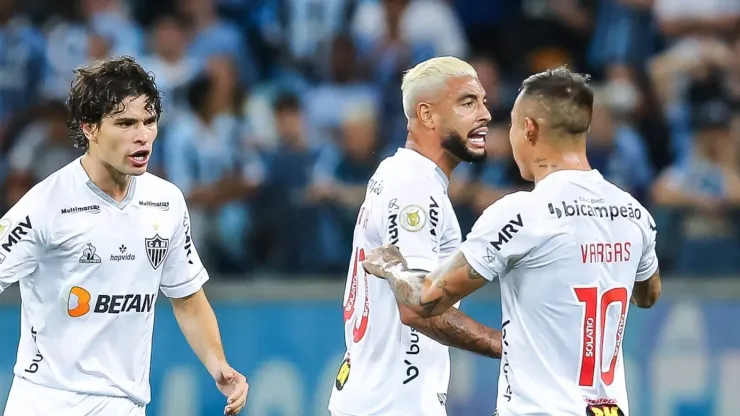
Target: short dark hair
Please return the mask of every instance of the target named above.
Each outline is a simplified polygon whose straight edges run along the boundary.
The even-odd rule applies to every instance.
[[[273,104],[273,110],[275,113],[292,112],[301,112],[301,103],[299,97],[295,93],[291,92],[283,92],[277,96]]]
[[[75,69],[75,78],[71,86],[67,102],[69,109],[69,117],[67,122],[70,136],[74,141],[76,147],[87,150],[89,143],[82,129],[82,123],[99,124],[104,117],[124,111],[123,102],[126,98],[143,96],[147,97],[146,110],[156,114],[158,119],[162,112],[161,94],[156,85],[153,75],[145,71],[132,57],[125,56],[118,58],[108,58],[97,62],[91,65]]]
[[[565,67],[558,67],[531,76],[523,81],[520,90],[524,97],[533,99],[538,101],[548,109],[547,117],[550,123],[550,128],[554,130],[564,132],[569,135],[580,135],[586,133],[590,127],[593,109],[594,93],[589,84],[590,76],[573,72]]]
[[[191,110],[199,114],[203,113],[210,93],[212,89],[213,83],[210,77],[206,76],[205,74],[201,74],[188,83],[186,88],[186,98]]]

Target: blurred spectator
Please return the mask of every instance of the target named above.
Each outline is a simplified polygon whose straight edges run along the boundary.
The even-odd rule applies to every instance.
[[[654,0],[654,12],[664,34],[669,37],[676,39],[691,37],[702,37],[727,34],[737,30],[740,20],[740,0],[708,0],[696,1],[674,0]]]
[[[594,31],[588,53],[589,63],[592,70],[602,73],[615,66],[636,69],[642,68],[657,47],[658,33],[651,10],[653,0],[600,0],[596,10]]]
[[[380,0],[361,2],[356,11],[352,25],[353,32],[363,43],[368,44],[388,43],[400,41],[409,44],[430,44],[433,48],[433,54],[439,56],[453,56],[465,58],[468,52],[468,47],[464,32],[458,19],[448,4],[441,0]]]
[[[727,250],[740,250],[740,221],[736,186],[740,155],[740,0],[505,0],[168,0],[153,3],[142,0],[0,0],[0,169],[5,207],[48,173],[80,153],[62,135],[63,105],[75,67],[109,55],[133,54],[155,76],[166,105],[149,170],[181,186],[192,207],[193,233],[206,264],[217,272],[256,270],[288,273],[335,272],[344,270],[351,230],[366,182],[378,161],[404,144],[408,131],[399,87],[405,70],[432,56],[451,55],[469,59],[486,91],[492,119],[487,143],[489,156],[484,163],[459,165],[448,188],[464,233],[484,208],[506,193],[533,186],[523,182],[511,158],[506,124],[521,81],[533,72],[564,64],[595,77],[597,98],[589,138],[589,160],[604,176],[640,199],[656,213],[663,270],[693,273],[711,258],[713,274],[739,266],[712,255],[735,259]]]
[[[664,241],[676,250],[671,257],[680,263],[676,266],[685,272],[698,272],[697,265],[702,264],[702,272],[710,273],[714,270],[726,272],[739,265],[732,251],[737,249],[737,227],[733,226],[740,206],[740,171],[737,164],[737,147],[730,137],[731,112],[726,102],[716,99],[699,105],[693,115],[695,133],[690,157],[670,167],[661,174],[654,186],[652,192],[654,202],[664,210],[657,212],[656,221],[662,220],[666,231]],[[710,241],[710,245],[697,245],[696,240]]]
[[[48,25],[46,57],[50,66],[44,88],[46,96],[53,99],[66,100],[70,83],[73,78],[73,70],[77,67],[97,58],[112,55],[139,55],[143,50],[143,35],[138,24],[130,19],[125,8],[125,3],[121,0],[76,0],[73,8],[67,11],[66,16],[55,16]]]
[[[23,111],[34,105],[39,98],[40,85],[45,71],[45,41],[41,33],[18,12],[19,0],[0,0],[0,142],[2,141],[4,128],[13,112]]]
[[[241,100],[236,72],[229,58],[215,56],[208,64],[206,74],[193,82],[188,92],[188,100],[192,111],[178,115],[163,139],[164,166],[167,177],[183,191],[189,204],[194,239],[204,247],[203,257],[207,258],[222,270],[243,270],[246,266],[246,237],[251,220],[245,198],[259,187],[262,178],[258,175],[246,178],[244,167],[247,161],[243,144],[240,140],[240,121],[237,107]]]
[[[510,92],[505,90],[505,86],[503,82],[499,64],[496,60],[487,55],[476,55],[469,61],[475,70],[482,85],[486,93],[487,105],[489,112],[494,113],[503,119],[509,119],[508,111],[501,112],[500,110],[508,106],[505,104],[510,100],[513,104],[513,99],[507,97],[507,93],[512,93],[508,95],[516,96],[516,92]],[[496,122],[496,119],[491,122]]]
[[[509,36],[512,42],[517,44],[521,56],[511,57],[514,62],[520,62],[524,64],[523,68],[526,72],[531,73],[566,64],[581,71],[586,71],[586,50],[592,34],[594,23],[593,19],[596,0],[520,0],[520,18],[511,28],[512,32]]]
[[[699,40],[689,40],[672,47],[654,58],[650,65],[650,75],[665,115],[672,127],[671,136],[671,150],[677,159],[683,159],[689,156],[692,145],[690,124],[693,101],[703,101],[723,92],[716,84],[712,90],[712,83],[718,77],[723,78],[726,70],[732,63],[732,53],[725,43],[717,39],[706,38]]]
[[[324,57],[319,53],[331,40],[345,29],[354,6],[355,0],[269,0],[262,3],[262,18],[260,23],[262,34],[275,49],[281,52],[282,63],[296,69],[302,70],[306,75],[313,76],[316,64]]]
[[[372,107],[355,106],[345,114],[341,130],[341,138],[339,146],[326,146],[313,170],[312,183],[307,193],[307,202],[320,205],[318,213],[320,232],[316,235],[318,246],[322,248],[327,270],[341,271],[349,260],[349,252],[345,249],[352,244],[352,233],[358,210],[364,199],[368,179],[373,173],[378,163],[376,115]]]
[[[694,127],[695,133],[691,156],[685,161],[672,166],[661,174],[653,189],[654,202],[664,206],[691,208],[711,215],[719,213],[724,206],[740,204],[740,178],[736,162],[736,150],[729,135],[730,131],[731,114],[728,104],[720,100],[713,100],[700,106],[694,116]]]
[[[78,0],[83,17],[89,24],[91,31],[110,42],[110,55],[118,56],[125,55],[137,56],[144,51],[144,34],[138,23],[133,20],[130,14],[127,0]]]
[[[322,136],[331,138],[342,122],[343,109],[354,107],[365,104],[371,106],[372,114],[377,112],[373,107],[378,105],[379,97],[372,85],[364,81],[361,77],[361,71],[354,43],[349,36],[339,36],[333,39],[331,46],[331,57],[329,61],[329,68],[325,71],[326,75],[316,86],[308,90],[304,99],[307,119],[319,132]]]
[[[219,17],[214,0],[178,0],[179,10],[189,25],[192,37],[189,47],[189,55],[197,62],[206,62],[210,58],[217,55],[225,55],[230,57],[236,64],[241,82],[246,85],[250,85],[257,80],[258,75],[253,56],[247,42],[243,39],[239,29],[233,24]]]
[[[606,179],[633,195],[639,200],[643,199],[653,178],[654,174],[644,141],[631,122],[631,111],[635,109],[633,105],[625,106],[621,99],[618,90],[607,88],[597,88],[596,92],[592,122],[588,137],[588,157],[592,168],[598,169]]]
[[[151,31],[150,53],[140,61],[145,69],[154,73],[157,85],[164,95],[163,104],[170,111],[175,111],[184,107],[186,101],[183,96],[185,87],[198,73],[202,69],[200,64],[193,57],[186,55],[188,45],[187,28],[184,22],[175,16],[167,15],[156,20]]]
[[[10,207],[34,185],[55,171],[69,163],[82,154],[81,150],[73,147],[67,131],[67,119],[68,111],[64,102],[52,101],[41,108],[39,118],[24,129],[16,140],[9,153],[9,172],[6,182],[6,202]]]
[[[301,110],[302,106],[298,97],[290,92],[279,95],[274,105],[276,123],[280,144],[265,155],[266,176],[260,197],[258,214],[260,221],[254,234],[253,252],[260,259],[260,263],[269,270],[287,273],[307,273],[316,270],[322,262],[321,253],[313,244],[318,228],[311,210],[306,207],[306,192],[310,183],[312,170],[317,160],[317,153],[310,148],[306,135],[305,118]]]

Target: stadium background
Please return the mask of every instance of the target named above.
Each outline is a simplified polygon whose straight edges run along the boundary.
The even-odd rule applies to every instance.
[[[0,0],[0,204],[7,210],[29,187],[80,154],[66,135],[64,101],[74,67],[110,55],[133,55],[155,76],[167,104],[150,169],[178,184],[189,199],[195,242],[214,279],[206,286],[218,314],[231,364],[248,375],[252,384],[247,416],[326,415],[326,401],[343,352],[341,302],[353,224],[366,181],[379,160],[404,143],[405,127],[399,87],[402,71],[431,56],[454,55],[472,61],[488,93],[493,120],[488,142],[490,158],[482,165],[458,167],[449,190],[465,232],[483,208],[507,192],[529,187],[518,178],[507,148],[508,113],[520,81],[530,73],[562,64],[594,76],[598,102],[589,139],[589,159],[606,177],[636,195],[653,211],[659,230],[658,246],[666,295],[652,311],[631,311],[624,347],[633,415],[735,415],[740,407],[740,223],[737,219],[740,189],[740,0],[70,0]],[[153,400],[148,413],[153,416],[219,415],[224,402],[179,333],[166,301],[158,305],[152,369]],[[449,415],[491,415],[494,409],[498,362],[454,351]],[[19,328],[18,293],[12,290],[0,299],[0,405],[8,391]],[[501,324],[495,284],[462,305],[473,316],[495,327]]]

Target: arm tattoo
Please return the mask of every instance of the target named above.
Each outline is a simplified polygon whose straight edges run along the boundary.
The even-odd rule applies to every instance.
[[[432,339],[444,345],[468,351],[492,358],[501,358],[502,352],[502,339],[501,332],[479,323],[455,308],[449,308],[444,314],[430,318],[418,319],[413,326],[417,330]]]
[[[416,311],[420,316],[427,317],[441,314],[445,311],[439,310],[439,306],[442,301],[457,297],[456,293],[451,292],[447,287],[448,282],[440,277],[455,270],[464,269],[469,279],[475,281],[484,277],[470,266],[462,253],[458,253],[448,264],[427,276],[418,272],[400,269],[391,270],[386,279],[399,302]],[[424,283],[427,279],[434,282],[434,284],[442,293],[434,299],[422,300],[422,294],[424,287]]]
[[[420,306],[425,307],[421,303],[421,292],[423,291],[425,275],[413,275],[407,272],[392,272],[386,279],[398,301],[414,310]]]
[[[482,275],[475,270],[472,266],[468,265],[467,268],[467,272],[468,277],[470,280],[474,280],[481,279]]]

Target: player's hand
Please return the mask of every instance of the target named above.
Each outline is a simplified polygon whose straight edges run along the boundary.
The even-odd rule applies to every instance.
[[[400,264],[402,270],[407,270],[407,264],[399,249],[393,245],[385,245],[374,249],[368,254],[362,264],[365,271],[380,278],[386,279],[389,278],[392,273],[393,269],[397,269]]]
[[[224,415],[236,415],[242,410],[245,405],[249,388],[246,377],[235,370],[225,362],[221,367],[219,372],[213,376],[219,391],[227,397],[227,404],[224,410]]]

